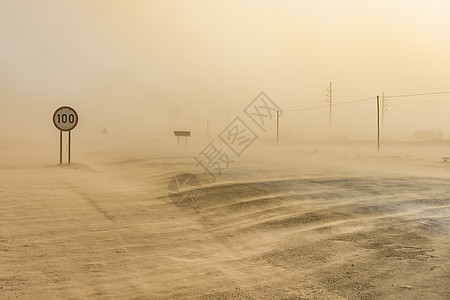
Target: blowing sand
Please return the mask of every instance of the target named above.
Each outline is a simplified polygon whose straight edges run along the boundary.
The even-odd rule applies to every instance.
[[[181,172],[198,172],[190,152],[166,154],[124,153],[101,151],[79,152],[71,165],[57,165],[57,158],[50,154],[26,159],[22,145],[5,141],[0,150],[0,299],[163,299],[186,298],[215,299],[450,299],[450,164],[442,160],[448,145],[427,150],[414,145],[394,144],[380,154],[369,150],[353,150],[373,147],[369,143],[351,146],[310,144],[252,149],[213,184],[200,174],[203,186],[201,198],[194,207],[184,208],[174,207],[167,195],[167,184],[172,177]],[[415,147],[414,154],[404,152]]]

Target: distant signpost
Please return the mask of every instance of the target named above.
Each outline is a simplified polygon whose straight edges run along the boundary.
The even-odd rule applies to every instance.
[[[191,132],[189,131],[174,131],[175,136],[178,138],[178,145],[179,147],[179,143],[180,137],[185,137],[185,148],[187,145],[187,139],[190,135]]]
[[[62,106],[55,111],[53,115],[53,122],[56,128],[60,130],[60,164],[62,164],[62,131],[68,131],[68,163],[70,163],[71,157],[71,131],[77,126],[78,122],[78,115],[76,111],[72,108],[68,106]]]

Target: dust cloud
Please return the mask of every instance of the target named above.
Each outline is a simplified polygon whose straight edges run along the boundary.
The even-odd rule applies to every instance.
[[[106,1],[22,1],[0,0],[0,267],[0,297],[25,299],[106,298],[172,299],[176,297],[200,299],[371,299],[376,298],[449,299],[450,161],[449,85],[450,5],[446,0],[418,1],[236,1]],[[56,108],[69,105],[79,113],[79,124],[71,132],[70,165],[67,131],[63,135],[61,166],[59,132],[51,120]],[[173,131],[190,131],[190,137],[176,138]]]

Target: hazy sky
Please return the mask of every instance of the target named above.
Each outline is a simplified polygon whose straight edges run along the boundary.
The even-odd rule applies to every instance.
[[[206,120],[225,122],[227,109],[234,118],[262,89],[285,110],[314,106],[326,105],[326,87],[333,81],[335,103],[375,96],[384,92],[389,95],[442,91],[450,91],[450,0],[380,0],[248,1],[136,1],[62,1],[0,0],[0,135],[24,128],[22,124],[34,124],[33,130],[48,134],[55,131],[51,122],[51,114],[59,105],[72,105],[80,113],[79,133],[100,133],[103,128],[122,133],[157,134],[168,133],[170,120],[174,126],[192,129]],[[416,97],[389,99],[389,109],[385,116],[386,134],[394,136],[410,135],[413,130],[440,129],[450,135],[448,118],[450,94],[438,96]],[[336,135],[359,138],[373,132],[375,114],[373,102],[339,106],[334,109],[333,130]],[[327,108],[284,113],[282,134],[288,135],[298,131],[300,135],[328,132],[328,112]]]

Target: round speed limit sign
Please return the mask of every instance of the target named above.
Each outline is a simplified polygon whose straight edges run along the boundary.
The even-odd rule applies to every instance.
[[[69,131],[73,129],[77,126],[78,120],[78,115],[76,111],[72,108],[67,106],[63,106],[63,107],[58,108],[55,112],[53,116],[53,122],[54,124],[59,130],[64,131]]]

